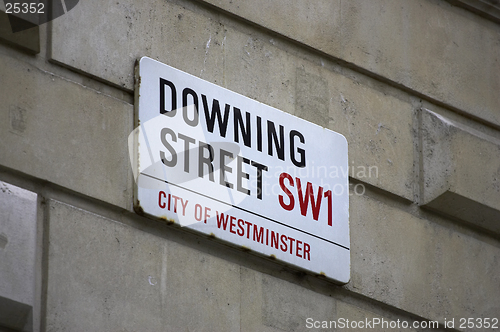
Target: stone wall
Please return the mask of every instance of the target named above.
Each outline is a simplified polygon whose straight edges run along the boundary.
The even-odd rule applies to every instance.
[[[148,0],[88,0],[51,22],[24,32],[22,38],[5,32],[3,20],[0,25],[0,331],[308,331],[307,318],[317,321],[363,321],[377,319],[395,322],[439,321],[441,331],[454,319],[454,330],[461,330],[460,318],[500,318],[500,26],[492,9],[482,16],[480,0],[329,1]],[[353,172],[349,182],[358,189],[350,195],[351,281],[345,285],[336,285],[317,276],[298,271],[188,231],[137,215],[132,209],[134,183],[128,155],[127,137],[134,127],[134,64],[143,55],[345,135],[349,145],[349,165],[355,169],[376,167],[377,173]]]

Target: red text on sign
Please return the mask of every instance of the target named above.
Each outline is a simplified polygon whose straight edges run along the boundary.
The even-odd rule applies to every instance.
[[[290,174],[284,172],[280,174],[279,185],[288,198],[288,202],[285,202],[285,196],[281,195],[278,196],[279,203],[283,209],[290,211],[294,209],[295,205],[295,197],[291,190],[287,186],[296,188],[297,195],[299,203],[300,211],[301,215],[307,216],[309,201],[311,206],[312,216],[315,221],[318,221],[323,198],[327,198],[328,208],[328,225],[332,226],[332,190],[324,191],[323,187],[319,186],[317,190],[317,194],[315,194],[312,182],[307,182],[305,190],[299,177],[295,177],[295,182],[293,178]]]

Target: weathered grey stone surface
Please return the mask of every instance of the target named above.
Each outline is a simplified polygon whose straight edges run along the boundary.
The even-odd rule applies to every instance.
[[[57,184],[98,199],[123,207],[129,207],[131,199],[132,178],[128,153],[127,138],[133,127],[133,107],[129,104],[36,68],[32,65],[4,56],[1,61],[6,65],[0,67],[1,103],[0,110],[0,163],[5,166]]]
[[[128,0],[118,1],[83,1],[72,11],[52,23],[53,29],[51,57],[55,61],[131,90],[133,89],[134,62],[142,56],[148,56],[213,82],[220,82],[223,77],[222,73],[224,45],[224,27],[217,22],[208,17],[167,1],[140,2]]]
[[[48,203],[49,229],[47,318],[47,330],[76,330],[84,320],[89,330],[112,330],[145,331],[170,330],[233,331],[237,330],[254,331],[306,331],[306,318],[317,320],[337,320],[341,318],[365,320],[385,316],[340,301],[330,296],[301,286],[224,260],[89,212],[53,200]],[[372,282],[384,288],[385,278],[365,282],[363,289],[371,290]],[[368,277],[364,270],[371,268],[356,266]],[[360,286],[360,280],[356,279],[355,288]],[[379,301],[378,294],[371,294]]]
[[[32,54],[36,54],[40,52],[40,48],[39,27],[37,26],[30,29],[14,33],[13,33],[8,16],[2,8],[0,8],[0,41],[7,44],[21,49],[27,52]]]
[[[407,317],[390,318],[391,314],[379,309],[375,312],[345,302],[334,296],[316,292],[299,285],[295,284],[249,269],[241,267],[241,331],[322,331],[339,330],[358,331],[362,328],[348,328],[359,322],[385,321],[387,323],[406,320],[411,325],[414,321]],[[371,331],[388,331],[388,327],[374,326],[371,322],[371,326],[362,326]],[[328,325],[332,329],[323,327],[324,321]],[[408,331],[415,331],[410,325]],[[313,328],[319,324],[320,328]],[[334,287],[330,290],[335,293]]]
[[[265,274],[242,268],[242,307],[247,309],[242,309],[242,329],[246,330],[265,331],[301,331],[305,330],[305,322],[308,317],[315,317],[334,318],[336,301],[332,298],[315,292],[302,287]],[[248,325],[244,326],[243,321]]]
[[[37,217],[37,195],[30,191],[0,181],[0,325],[15,329],[32,329],[31,315],[35,300],[35,261]]]
[[[500,250],[497,243],[478,238],[473,234],[461,232],[427,220],[418,218],[401,210],[368,197],[353,195],[350,201],[351,249],[351,282],[344,287],[350,290],[428,319],[439,320],[464,317],[493,317],[500,312],[500,298],[490,294],[500,294]]]
[[[500,102],[500,74],[500,63],[499,58],[500,42],[497,37],[500,30],[498,25],[445,2],[431,0],[405,1],[396,6],[391,0],[363,1],[318,1],[305,3],[301,1],[265,1],[240,2],[229,0],[203,0],[224,10],[323,52],[353,64],[459,109],[464,112],[500,126],[500,114],[494,111]]]
[[[499,182],[500,94],[500,26],[443,0],[312,1],[154,0],[147,2],[127,0],[87,0],[40,30],[42,52],[34,57],[0,44],[0,176],[35,189],[49,202],[44,220],[46,236],[36,250],[41,276],[35,277],[35,289],[27,287],[13,293],[31,274],[22,272],[24,277],[11,281],[1,275],[4,261],[0,259],[0,325],[11,318],[11,326],[21,329],[32,309],[28,294],[35,297],[33,325],[40,320],[46,331],[304,331],[307,317],[319,320],[348,320],[418,318],[435,320],[497,317],[500,310]],[[182,232],[178,243],[170,228],[129,215],[132,185],[126,139],[133,126],[133,106],[121,100],[132,100],[134,62],[144,55],[347,136],[351,176],[356,184],[371,184],[366,196],[350,196],[351,282],[340,287],[245,253]],[[0,193],[0,227],[10,208],[26,216],[25,202],[12,202]],[[0,256],[14,244],[9,235],[0,228]],[[17,227],[14,234],[25,232],[30,226]],[[462,220],[483,228],[464,226]],[[7,276],[20,272],[9,267]]]
[[[445,213],[500,234],[500,141],[447,119],[440,115],[427,110],[422,110],[422,126],[421,130],[422,140],[423,177],[421,182],[422,198],[422,204],[428,207]]]
[[[412,122],[413,108],[409,101],[400,99],[387,93],[360,83],[356,80],[337,74],[327,75],[328,83],[330,106],[329,120],[330,128],[343,134],[347,139],[349,146],[349,158],[350,176],[410,200],[413,200],[413,184],[414,180],[413,165],[413,141]]]
[[[56,201],[49,202],[49,244],[47,308],[47,330],[75,331],[80,329],[82,322],[86,322],[86,331],[162,331],[166,329],[174,331],[188,330],[207,331],[236,331],[239,325],[239,286],[240,280],[239,267],[223,260],[102,217]]]
[[[225,26],[224,43],[225,47],[224,60],[224,79],[223,86],[231,90],[263,103],[293,114],[295,110],[296,98],[295,88],[296,84],[295,70],[304,61],[280,48],[276,41],[261,34],[253,34],[249,31],[242,31],[230,26]]]

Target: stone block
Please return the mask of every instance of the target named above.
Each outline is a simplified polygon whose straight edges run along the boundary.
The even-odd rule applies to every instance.
[[[500,231],[500,141],[495,138],[483,134],[475,130],[448,119],[436,113],[423,109],[421,113],[422,121],[421,129],[422,143],[422,157],[421,204],[427,207],[476,225],[499,234]]]
[[[133,130],[133,106],[127,103],[100,93],[17,60],[5,56],[1,58],[5,66],[0,66],[0,78],[6,84],[2,84],[0,112],[0,164],[84,194],[125,208],[130,205],[132,192],[132,177],[129,162],[127,141],[128,135]]]
[[[31,191],[25,190],[4,182],[0,182],[0,325],[19,330],[32,330],[32,313],[35,300],[35,263],[37,216],[37,195]]]
[[[290,1],[263,1],[242,3],[229,0],[205,0],[203,1],[308,46],[357,66],[456,108],[460,111],[500,126],[500,114],[495,111],[500,101],[500,74],[500,62],[498,58],[500,43],[497,37],[500,29],[496,24],[442,1],[423,0],[415,1],[404,1],[397,5],[391,0],[363,1],[327,1],[303,2],[298,0]]]
[[[396,6],[391,0],[364,1],[363,0],[342,2],[342,58],[363,68],[458,109],[462,112],[480,118],[497,126],[500,126],[500,115],[496,110],[500,100],[500,96],[497,92],[500,88],[500,63],[499,58],[500,42],[498,38],[499,26],[471,13],[442,1],[421,0],[417,1],[404,1]]]
[[[49,201],[49,234],[47,310],[47,330],[132,331],[156,331],[167,330],[230,331],[239,330],[239,285],[240,279],[238,266],[220,259],[165,239],[56,201]]]
[[[312,2],[306,2],[298,0],[288,1],[274,1],[258,0],[250,2],[235,2],[231,0],[203,0],[203,2],[209,3],[226,11],[236,15],[244,19],[290,38],[311,46],[321,51],[334,54],[341,52],[341,45],[342,37],[339,33],[342,21],[341,8],[341,0],[320,0]]]
[[[482,239],[471,233],[465,233],[428,220],[418,218],[399,209],[368,197],[353,195],[350,201],[351,247],[351,282],[344,287],[352,291],[424,318],[442,322],[446,319],[465,317],[495,317],[500,311],[500,298],[495,295],[500,293],[500,250],[497,244],[486,239]]]
[[[295,89],[296,81],[295,71],[298,64],[305,61],[280,48],[273,39],[260,34],[253,35],[230,26],[226,26],[224,62],[224,87],[258,101],[289,113],[294,113],[295,105]]]
[[[413,108],[409,101],[386,92],[379,84],[361,75],[349,76],[338,73],[327,66],[319,66],[284,50],[272,40],[265,40],[257,36],[249,36],[228,26],[227,31],[226,46],[235,52],[226,54],[225,67],[226,88],[260,101],[309,121],[343,134],[349,143],[349,174],[353,177],[413,201],[413,135],[412,126]]]
[[[162,315],[166,316],[168,326],[175,331],[187,330],[194,331],[235,331],[240,330],[240,266],[227,261],[170,241],[167,245],[167,272],[165,282],[164,303]]]
[[[361,85],[359,81],[333,72],[327,76],[330,109],[329,116],[329,128],[345,135],[349,145],[349,172],[350,176],[412,201],[413,197],[414,174],[413,167],[414,136],[412,127],[413,107],[409,101],[378,88],[371,80]]]
[[[79,6],[52,23],[52,35],[51,60],[133,91],[135,61],[143,56],[148,56],[192,74],[216,83],[222,81],[224,42],[224,27],[211,17],[168,1],[139,2],[130,0],[116,1],[102,1],[95,0],[79,2]]]
[[[316,318],[333,319],[335,314],[336,300],[329,296],[315,292],[311,290],[266,274],[245,268],[241,268],[241,331],[306,331],[306,319],[310,317]]]

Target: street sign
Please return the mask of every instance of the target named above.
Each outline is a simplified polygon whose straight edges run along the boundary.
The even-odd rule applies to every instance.
[[[177,224],[266,256],[286,264],[310,271],[340,283],[348,283],[350,276],[350,251],[348,209],[349,203],[347,141],[342,135],[196,77],[144,56],[136,67],[136,122],[138,126],[129,137],[129,148],[136,184],[134,201],[136,212]]]

